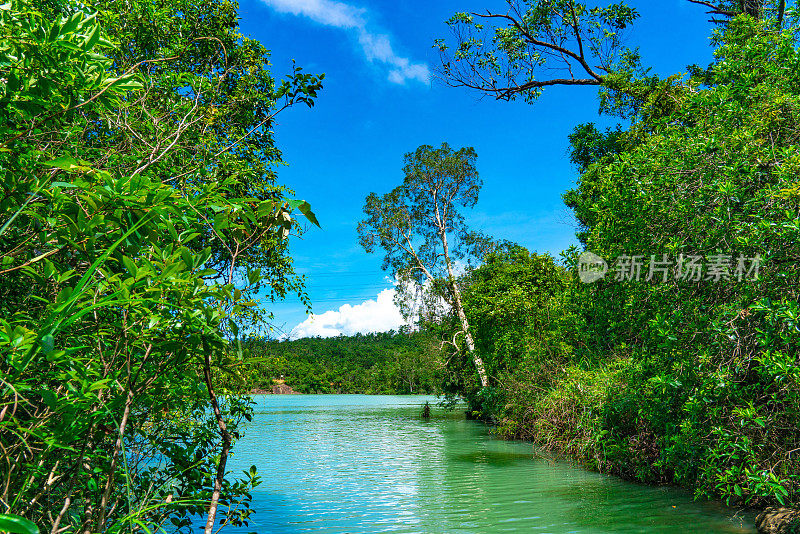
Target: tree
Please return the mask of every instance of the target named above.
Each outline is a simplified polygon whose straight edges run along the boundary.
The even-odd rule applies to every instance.
[[[613,264],[620,256],[644,257],[643,273],[666,255],[670,271],[666,278],[638,282],[607,279],[599,283],[576,286],[584,292],[587,336],[604,340],[592,343],[599,357],[633,349],[637,361],[626,374],[625,387],[606,398],[603,450],[623,449],[614,461],[622,472],[639,472],[642,479],[662,478],[696,486],[699,493],[720,496],[732,502],[796,502],[800,497],[800,461],[791,453],[800,441],[800,328],[800,269],[800,192],[797,161],[800,109],[800,63],[796,27],[777,32],[771,21],[738,15],[717,32],[716,60],[701,79],[690,78],[662,95],[677,103],[667,115],[645,113],[624,132],[620,144],[584,160],[579,186],[569,196],[584,225],[587,248]],[[572,138],[578,156],[586,152],[581,145],[595,137],[605,146],[608,137],[582,136]],[[652,456],[636,466],[641,441],[650,439]],[[690,275],[680,256],[699,258],[697,278]]]
[[[620,153],[624,147],[624,133],[619,125],[615,129],[607,128],[605,132],[598,130],[594,124],[588,123],[577,126],[569,136],[570,146],[570,160],[576,167],[581,176],[580,180],[591,180],[590,175],[583,175],[591,164],[612,159],[614,155]],[[564,192],[563,199],[566,206],[572,208],[579,227],[576,235],[581,243],[585,244],[589,228],[591,228],[594,215],[587,207],[591,205],[591,199],[580,197],[587,194],[589,187]]]
[[[452,54],[444,38],[436,41],[441,57],[440,77],[450,86],[467,87],[502,100],[513,100],[520,96],[528,102],[535,101],[546,87],[559,85],[576,86],[599,86],[612,71],[638,68],[638,53],[623,46],[622,34],[638,16],[636,10],[620,2],[606,7],[591,6],[572,0],[507,0],[508,12],[457,13],[447,21],[455,39]]]
[[[374,193],[368,195],[363,209],[367,216],[358,226],[359,240],[367,252],[374,252],[378,246],[385,252],[383,267],[403,282],[412,282],[419,288],[427,286],[429,290],[439,287],[443,289],[441,294],[455,313],[462,329],[454,337],[454,344],[458,334],[463,334],[467,349],[471,356],[483,387],[489,384],[482,359],[476,350],[456,281],[455,259],[463,258],[471,252],[472,236],[458,207],[471,208],[476,204],[482,183],[475,165],[477,155],[473,148],[464,148],[454,151],[444,142],[439,149],[425,144],[404,157],[404,182],[386,195],[379,196]],[[436,295],[435,291],[428,291],[428,295]]]
[[[465,13],[455,13],[447,22],[455,42],[449,45],[446,39],[437,39],[434,46],[440,50],[439,77],[452,87],[466,87],[500,100],[514,100],[519,97],[530,103],[534,102],[545,88],[553,86],[599,86],[606,92],[614,93],[617,100],[643,99],[642,87],[630,86],[629,80],[640,79],[646,89],[644,97],[653,92],[651,86],[655,78],[646,77],[637,50],[625,46],[624,33],[639,16],[637,11],[623,2],[612,3],[605,6],[572,0],[506,0],[508,10]],[[726,23],[736,16],[746,14],[758,19],[773,19],[779,28],[783,23],[786,12],[786,0],[687,0],[709,8],[708,14],[726,17],[711,22]]]
[[[269,52],[262,43],[239,34],[237,2],[219,0],[200,2],[185,0],[150,2],[122,0],[99,0],[93,4],[98,10],[97,16],[113,41],[125,44],[106,51],[118,72],[142,72],[145,86],[137,95],[137,105],[130,111],[107,115],[105,122],[90,121],[88,135],[94,141],[86,146],[84,159],[105,162],[123,173],[140,174],[145,172],[179,188],[198,180],[214,180],[236,176],[238,197],[254,197],[265,201],[294,193],[276,180],[276,170],[283,163],[272,129],[276,115],[297,104],[312,106],[324,76],[305,74],[297,66],[283,81],[270,71]],[[307,302],[301,280],[294,273],[287,240],[272,232],[242,235],[223,228],[203,233],[193,242],[197,248],[211,247],[209,266],[228,277],[245,278],[248,269],[259,269],[265,277],[246,292],[268,302],[296,292]],[[236,320],[251,331],[264,328],[263,318],[271,318],[270,310],[249,310]]]
[[[462,358],[447,359],[448,381],[445,392],[466,400],[471,409],[480,412],[483,418],[498,420],[514,420],[526,411],[543,394],[558,381],[564,368],[574,360],[574,348],[582,342],[583,321],[571,304],[572,274],[564,268],[556,264],[552,257],[529,252],[521,246],[509,244],[487,253],[481,265],[462,275],[459,280],[464,304],[477,348],[484,357],[487,371],[495,380],[492,391],[478,391],[468,373],[469,362]]]
[[[563,363],[565,351],[561,348],[568,337],[566,328],[557,326],[568,322],[569,316],[561,302],[571,276],[548,255],[532,254],[519,245],[487,254],[482,265],[466,274],[460,280],[463,289],[463,295],[476,343],[482,354],[487,354],[486,367],[497,376],[517,367],[524,358],[529,357],[544,365],[555,366]]]
[[[0,512],[24,516],[53,532],[160,531],[166,521],[175,532],[192,529],[191,515],[207,513],[206,533],[216,525],[247,523],[249,490],[259,481],[254,469],[238,480],[226,477],[226,456],[243,420],[252,416],[248,399],[215,386],[219,375],[245,358],[233,342],[239,331],[235,320],[257,306],[250,298],[258,284],[274,280],[268,269],[280,272],[294,207],[309,213],[307,204],[285,198],[270,176],[252,172],[249,165],[274,150],[268,127],[277,110],[312,98],[320,79],[295,72],[283,85],[271,82],[263,50],[237,35],[235,17],[220,21],[216,7],[230,12],[231,2],[204,2],[207,13],[190,42],[228,42],[228,46],[206,48],[185,64],[186,49],[155,48],[131,62],[118,60],[123,51],[140,50],[150,34],[137,33],[121,45],[112,37],[128,30],[111,11],[93,12],[82,6],[22,1],[0,5],[0,77],[5,81],[0,90],[0,183],[4,192],[0,205]],[[261,82],[244,99],[222,90],[233,79],[246,82],[250,74]],[[179,12],[158,11],[151,27],[192,18],[192,5]],[[239,130],[219,125],[213,111],[224,104],[225,117],[243,121]],[[248,60],[226,70],[225,54]],[[153,8],[152,4],[131,2],[131,10]],[[251,146],[246,139],[257,130],[259,143]]]

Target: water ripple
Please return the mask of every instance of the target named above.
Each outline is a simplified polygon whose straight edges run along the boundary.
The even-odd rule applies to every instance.
[[[669,533],[702,532],[735,533],[753,532],[751,516],[731,518],[731,511],[710,503],[695,503],[686,493],[673,489],[641,486],[535,457],[529,444],[491,439],[485,426],[435,408],[429,422],[419,418],[422,403],[435,399],[420,397],[305,395],[281,396],[258,396],[256,415],[236,449],[229,468],[236,473],[256,464],[264,482],[253,492],[255,515],[250,527],[225,530],[232,534],[252,532],[265,533],[470,533],[512,532],[571,533]]]

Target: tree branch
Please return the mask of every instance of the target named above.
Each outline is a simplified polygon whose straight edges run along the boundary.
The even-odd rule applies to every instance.
[[[541,81],[533,80],[520,85],[510,87],[498,88],[494,87],[490,88],[469,83],[465,81],[460,81],[456,84],[446,80],[447,84],[453,87],[465,87],[480,90],[489,93],[494,93],[497,100],[509,100],[512,95],[532,89],[558,85],[573,86],[596,86],[601,84],[601,80],[584,78],[584,79],[561,78]]]
[[[702,0],[688,0],[689,2],[706,7],[712,10],[707,12],[707,14],[715,14],[732,17],[737,15],[741,13],[737,11],[723,10],[718,6],[708,1]]]
[[[500,18],[508,20],[517,28],[530,43],[539,46],[559,52],[572,58],[578,62],[590,76],[599,82],[603,78],[593,70],[585,59],[576,19],[574,29],[578,36],[578,41],[580,53],[578,54],[557,44],[539,40],[533,37],[522,25],[519,21],[509,15],[495,14],[488,12],[485,14],[473,13],[473,15],[485,18]]]

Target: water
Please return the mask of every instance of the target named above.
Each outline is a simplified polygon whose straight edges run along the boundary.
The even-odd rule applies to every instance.
[[[752,516],[731,517],[734,513],[717,504],[693,502],[689,495],[673,488],[655,488],[630,483],[536,456],[530,444],[494,439],[485,425],[464,419],[459,412],[448,412],[435,407],[430,421],[420,419],[421,405],[434,398],[401,396],[318,395],[257,395],[256,416],[246,430],[246,436],[236,444],[229,466],[239,472],[255,464],[264,481],[253,493],[254,518],[248,528],[227,527],[225,533],[296,533],[483,533],[506,532],[564,533],[733,533],[754,532]]]

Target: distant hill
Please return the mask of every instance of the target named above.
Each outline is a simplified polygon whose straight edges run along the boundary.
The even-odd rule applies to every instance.
[[[298,393],[414,394],[437,392],[443,367],[440,356],[439,344],[432,334],[421,332],[392,332],[323,338],[317,337],[286,341],[250,339],[242,344],[256,361],[248,367],[234,388],[241,391],[271,390],[274,383],[281,380]]]

